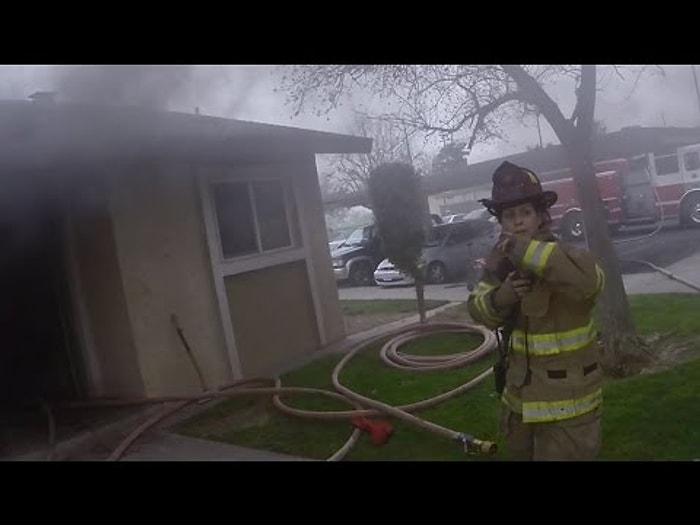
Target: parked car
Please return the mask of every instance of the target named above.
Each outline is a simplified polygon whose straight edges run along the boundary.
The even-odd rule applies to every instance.
[[[425,269],[425,281],[429,284],[438,284],[464,277],[471,290],[479,278],[481,260],[487,256],[497,240],[500,230],[498,224],[486,219],[473,220],[434,226],[431,230],[422,253],[423,265]],[[414,279],[399,270],[387,259],[383,259],[374,272],[374,282],[381,287],[408,285],[414,284]]]
[[[332,252],[340,247],[345,241],[345,239],[338,239],[340,240],[335,240],[329,241],[329,250]]]
[[[338,248],[344,243],[347,238],[356,228],[350,228],[344,227],[339,229],[329,230],[328,232],[329,246],[329,250],[332,252]]]
[[[374,225],[367,225],[355,229],[340,246],[331,252],[331,256],[334,275],[337,282],[348,282],[354,286],[374,285],[373,272],[377,265],[385,256]]]
[[[471,211],[466,214],[463,219],[468,221],[472,220],[476,220],[480,219],[489,220],[492,222],[497,222],[497,218],[490,213],[486,208],[478,208]]]
[[[467,216],[467,214],[463,213],[459,213],[457,214],[453,214],[442,217],[442,224],[446,224],[463,221]]]

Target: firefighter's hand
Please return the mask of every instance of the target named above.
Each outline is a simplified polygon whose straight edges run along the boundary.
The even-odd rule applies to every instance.
[[[496,244],[496,249],[503,254],[507,255],[512,249],[514,245],[514,235],[506,232],[501,232],[499,239]]]
[[[514,248],[517,241],[527,239],[528,237],[521,234],[516,234],[508,232],[502,231],[496,244],[496,249],[500,251],[503,255],[509,255]]]
[[[516,271],[512,271],[507,277],[505,282],[510,286],[511,286],[515,293],[519,298],[523,298],[525,294],[531,291],[532,287],[532,283],[530,279]]]

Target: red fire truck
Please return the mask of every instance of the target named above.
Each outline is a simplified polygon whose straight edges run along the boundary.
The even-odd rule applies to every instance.
[[[673,154],[656,155],[650,152],[627,159],[614,159],[596,163],[597,184],[607,215],[609,225],[613,231],[623,226],[657,222],[666,219],[676,219],[682,225],[700,227],[700,144],[679,147]],[[559,197],[557,202],[551,209],[554,230],[559,232],[563,238],[571,240],[582,238],[584,234],[583,218],[578,199],[576,187],[569,169],[541,173],[543,188],[556,191]]]

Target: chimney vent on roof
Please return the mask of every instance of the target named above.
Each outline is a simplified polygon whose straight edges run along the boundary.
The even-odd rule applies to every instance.
[[[40,102],[49,103],[54,103],[57,93],[53,91],[38,91],[27,97],[36,103],[42,103]]]

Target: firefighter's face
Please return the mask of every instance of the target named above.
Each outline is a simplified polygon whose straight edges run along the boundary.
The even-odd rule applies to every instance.
[[[504,209],[501,216],[501,226],[505,232],[533,236],[538,230],[542,222],[542,217],[531,203],[525,203],[519,205]]]

